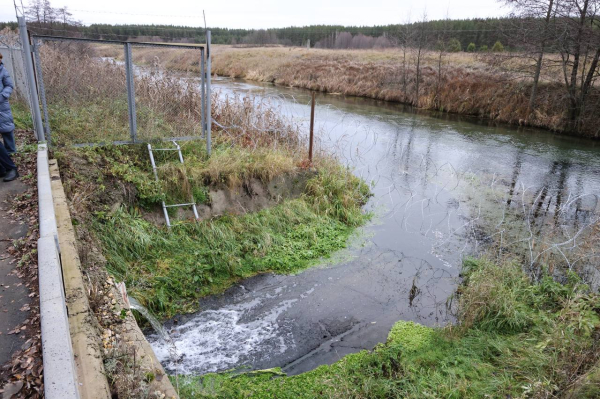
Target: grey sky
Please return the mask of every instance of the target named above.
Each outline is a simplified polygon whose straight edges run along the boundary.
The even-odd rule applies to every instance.
[[[195,26],[202,26],[202,9],[206,11],[207,25],[214,27],[243,28],[261,28],[323,24],[356,25],[384,25],[420,19],[426,11],[428,19],[443,19],[447,15],[451,18],[497,17],[507,14],[507,9],[495,0],[335,0],[331,1],[319,0],[305,0],[300,2],[268,0],[255,1],[247,0],[207,1],[189,0],[152,1],[134,0],[107,0],[97,1],[65,0],[51,0],[51,4],[55,7],[67,6],[78,20],[87,25],[93,23],[169,24]],[[11,0],[4,0],[0,6],[0,21],[15,20],[14,8]],[[27,5],[28,0],[22,2]]]

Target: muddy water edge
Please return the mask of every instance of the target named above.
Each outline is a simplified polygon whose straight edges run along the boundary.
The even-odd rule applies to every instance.
[[[316,113],[318,147],[335,154],[361,177],[372,184],[374,196],[365,208],[374,214],[373,221],[358,232],[348,248],[319,266],[295,275],[260,275],[246,280],[219,295],[202,299],[199,313],[179,316],[165,323],[172,345],[151,334],[147,337],[169,373],[200,374],[231,369],[260,369],[279,367],[291,375],[308,371],[322,364],[331,364],[347,354],[374,347],[377,343],[384,342],[391,327],[397,320],[410,320],[429,326],[438,326],[453,322],[452,296],[460,280],[460,267],[464,257],[492,249],[501,256],[518,251],[525,264],[533,265],[553,252],[553,248],[578,232],[586,234],[598,211],[597,196],[600,192],[600,143],[555,135],[549,132],[493,125],[474,119],[415,112],[402,106],[370,100],[330,95],[318,95]],[[252,101],[267,103],[306,127],[310,113],[308,91],[223,79],[213,83],[220,96],[251,96]],[[598,275],[576,245],[560,246],[569,267],[576,266],[592,286],[598,286]],[[532,248],[534,240],[545,243],[550,250]]]

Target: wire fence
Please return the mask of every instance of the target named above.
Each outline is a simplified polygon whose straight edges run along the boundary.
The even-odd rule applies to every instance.
[[[21,44],[16,35],[12,34],[10,35],[0,35],[0,54],[2,54],[2,62],[12,78],[14,85],[14,89],[11,97],[13,101],[25,103],[29,110],[31,109],[31,103],[28,80],[27,80],[25,72],[25,62],[23,49]]]
[[[159,139],[194,139],[209,136],[210,124],[209,112],[210,78],[208,71],[210,63],[205,55],[205,46],[185,46],[165,44],[106,41],[43,36],[34,36],[33,51],[37,75],[37,83],[44,116],[46,139],[53,145],[83,145],[105,143],[130,143],[143,142]],[[197,57],[198,70],[184,74],[155,67],[158,62],[148,62],[143,56],[144,49],[150,47],[165,47],[176,48]]]

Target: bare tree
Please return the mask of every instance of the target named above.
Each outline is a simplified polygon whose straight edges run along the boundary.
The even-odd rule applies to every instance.
[[[528,116],[534,110],[537,93],[544,55],[549,39],[549,30],[551,19],[555,14],[556,0],[505,0],[505,2],[515,8],[516,12],[513,17],[518,17],[522,31],[521,44],[528,44],[536,55],[535,64],[535,69],[533,75],[533,84],[530,96],[527,114]]]
[[[598,18],[598,13],[600,5],[600,0],[563,0],[558,6],[558,15],[555,33],[561,60],[561,64],[565,86],[568,96],[568,118],[571,130],[577,131],[582,127],[580,118],[584,110],[588,96],[598,76],[598,64],[600,56],[600,22]]]
[[[424,53],[424,49],[426,42],[426,29],[427,15],[425,10],[422,17],[422,21],[418,25],[416,36],[416,52],[417,50],[416,59],[416,74],[415,95],[415,99],[412,104],[419,107],[419,91],[420,87],[421,71],[420,67],[422,54]]]
[[[29,4],[25,9],[25,14],[28,20],[32,22],[36,22],[41,25],[42,19],[44,4],[43,0],[31,0]]]
[[[406,98],[408,98],[407,93],[407,52],[409,51],[413,38],[414,32],[412,28],[412,24],[410,22],[410,14],[407,19],[403,25],[402,24],[398,33],[398,45],[400,46],[402,53],[402,79],[403,93]]]
[[[41,0],[42,4],[42,16],[41,14],[42,19],[41,23],[47,24],[51,27],[55,20],[56,13],[54,8],[51,5],[49,0]]]
[[[59,19],[62,23],[63,24],[63,28],[70,24],[74,23],[71,19],[72,15],[73,14],[67,10],[69,9],[66,6],[59,8],[56,10],[56,14]]]
[[[347,49],[351,47],[352,41],[353,38],[351,33],[347,32],[342,32],[338,34],[336,34],[335,43],[335,48],[338,49]]]

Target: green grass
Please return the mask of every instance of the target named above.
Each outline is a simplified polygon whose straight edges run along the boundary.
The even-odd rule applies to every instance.
[[[26,103],[20,99],[15,100],[17,101],[11,101],[11,108],[15,125],[17,129],[32,130],[33,128],[33,122],[28,107]]]
[[[192,194],[198,203],[208,203],[207,187],[223,185],[231,187],[239,187],[245,181],[255,178],[268,183],[273,177],[296,172],[300,160],[293,152],[282,147],[276,150],[261,148],[253,150],[233,146],[229,143],[216,139],[213,144],[211,157],[208,158],[204,141],[180,142],[185,165],[181,165],[176,151],[153,151],[158,171],[160,183],[155,181],[146,144],[121,146],[111,145],[81,148],[76,150],[70,149],[61,149],[56,151],[55,156],[63,164],[67,164],[72,157],[81,157],[92,163],[103,168],[103,175],[111,176],[135,186],[137,199],[141,207],[149,208],[164,200],[168,203],[179,203],[188,202]],[[335,171],[336,166],[330,162],[325,162],[324,178],[340,171]],[[171,142],[152,142],[153,148],[175,148]],[[337,182],[342,188],[350,174],[344,172],[345,177]],[[323,184],[331,184],[335,181],[330,181]],[[336,192],[334,196],[342,195]]]
[[[516,264],[496,265],[484,260],[468,260],[465,265],[466,279],[460,290],[460,322],[458,326],[434,329],[410,322],[400,321],[393,327],[385,344],[378,345],[373,351],[363,351],[347,356],[331,366],[321,366],[311,372],[291,377],[279,376],[279,369],[245,374],[227,373],[171,378],[179,386],[181,398],[391,398],[460,398],[563,397],[575,380],[598,360],[598,332],[600,328],[600,296],[591,293],[573,275],[565,286],[546,277],[538,284],[531,283]],[[599,387],[589,384],[577,392],[579,397],[590,398],[597,397]],[[597,382],[597,372],[587,379]]]
[[[143,210],[123,207],[115,212],[97,211],[91,225],[101,241],[109,272],[125,282],[130,293],[159,317],[166,318],[179,313],[197,310],[197,299],[205,295],[222,291],[237,280],[263,272],[292,273],[313,265],[321,259],[346,246],[347,240],[356,227],[366,222],[370,216],[363,212],[361,206],[370,194],[368,186],[348,170],[333,162],[323,162],[317,174],[309,180],[307,192],[300,198],[285,201],[269,209],[237,216],[229,215],[200,222],[178,221],[171,230],[155,224],[143,218]],[[198,144],[190,143],[183,148],[187,158],[185,176],[191,176],[189,185],[195,193],[206,188],[216,178],[209,173],[213,164],[236,164],[216,176],[218,185],[230,179],[243,180],[252,176],[266,180],[293,168],[283,155],[279,154],[234,150],[227,146],[217,147],[210,159],[205,158],[200,151],[192,151]],[[103,159],[110,174],[135,185],[139,203],[150,207],[162,199],[161,189],[169,190],[170,186],[157,187],[139,147],[111,147],[89,148],[81,151],[91,163],[98,164]],[[170,192],[170,200],[182,193]]]

